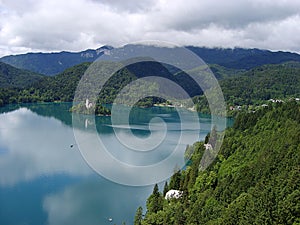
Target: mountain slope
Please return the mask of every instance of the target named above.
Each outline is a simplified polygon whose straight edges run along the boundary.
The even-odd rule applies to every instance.
[[[295,53],[285,52],[280,51],[274,52],[267,50],[253,49],[233,48],[235,49],[212,48],[198,47],[188,46],[187,48],[192,51],[199,56],[208,64],[217,64],[228,68],[243,69],[249,70],[249,69],[266,64],[277,64],[290,61],[295,61],[300,62],[300,55]]]
[[[268,100],[272,99],[287,100],[291,98],[299,98],[300,94],[300,62],[287,62],[287,63],[272,65],[263,65],[247,71],[242,72],[238,70],[233,70],[233,74],[229,75],[221,68],[220,72],[218,70],[219,67],[214,67],[215,72],[220,73],[221,72],[219,83],[221,87],[226,103],[228,107],[243,106],[242,108],[248,110],[255,110],[255,107],[267,103]],[[193,98],[197,111],[204,113],[210,113],[208,103],[205,96],[201,95]],[[235,115],[238,110],[233,110],[228,114]]]
[[[10,65],[0,62],[0,88],[4,88],[19,87],[17,88],[25,87],[43,78],[43,76],[39,74],[32,72],[16,68]]]
[[[2,57],[0,60],[1,61],[21,69],[25,69],[39,73],[51,76],[62,72],[66,69],[78,64],[85,62],[91,62],[95,60],[100,56],[106,52],[110,47],[104,46],[100,48],[95,50],[88,50],[80,52],[64,52],[66,51],[55,53],[30,53],[18,55],[14,55]]]
[[[241,75],[219,81],[228,104],[234,105],[238,105],[253,104],[257,101],[262,100],[266,100],[278,98],[282,98],[284,99],[292,97],[300,97],[300,63],[282,63],[284,64],[272,65],[266,65],[255,68]]]
[[[296,61],[300,62],[300,55],[295,53],[285,52],[274,52],[266,50],[236,48],[232,49],[214,48],[187,46],[186,48],[193,52],[201,58],[208,64],[217,64],[228,68],[249,70],[249,69],[266,64],[276,64],[291,61]],[[80,52],[69,52],[47,53],[31,53],[7,56],[0,58],[1,61],[21,69],[25,69],[39,73],[51,76],[62,72],[69,67],[85,62],[93,62],[100,56],[106,53],[109,54],[112,47],[104,46],[95,50],[88,50]],[[137,56],[134,52],[140,49],[141,45],[126,45],[125,47],[113,49],[121,52],[129,49],[133,51],[127,51],[126,54],[132,54],[133,58]],[[158,47],[152,46],[147,46],[147,51],[151,52],[153,50],[157,51]]]
[[[42,101],[50,102],[55,101],[60,101],[67,102],[73,100],[75,90],[79,81],[88,67],[89,67],[90,63],[82,63],[67,69],[63,72],[55,76],[51,77],[46,77],[38,82],[34,83],[31,87],[23,91],[21,95],[30,101],[30,98],[37,98],[37,100]],[[30,92],[30,95],[26,94]],[[25,93],[26,96],[24,96],[24,91]]]
[[[178,224],[185,225],[208,224],[230,224],[234,225],[261,224],[300,224],[300,113],[299,115],[300,105],[294,101],[283,104],[278,104],[272,107],[265,108],[255,113],[240,114],[235,122],[234,127],[227,130],[223,144],[215,162],[206,171],[198,171],[199,163],[204,151],[203,142],[197,143],[190,147],[194,149],[191,164],[185,171],[180,171],[174,174],[169,183],[165,185],[164,193],[171,189],[178,189],[183,191],[183,196],[179,199],[164,200],[161,194],[154,193],[147,199],[147,212],[144,218],[140,216],[136,221],[135,225],[162,224]]]
[[[299,98],[300,94],[300,63],[296,62],[291,62],[275,65],[265,65],[246,71],[225,68],[217,65],[212,65],[211,68],[219,79],[227,105],[249,105],[262,104],[271,98],[278,99]],[[21,102],[50,101],[73,101],[74,92],[82,76],[91,63],[85,63],[69,68],[62,73],[52,77],[45,77],[24,90],[18,92],[14,91],[14,98],[10,101],[14,103]],[[189,79],[188,75],[181,73],[172,74],[164,67],[161,64],[153,62],[144,62],[139,64],[133,64],[111,77],[100,94],[101,103],[112,103],[119,92],[122,88],[134,80],[147,76],[158,75],[181,85],[192,97],[196,95],[201,95],[202,93],[198,86],[194,82]],[[198,110],[202,112],[207,112],[208,108],[206,100],[204,96],[194,98]],[[6,90],[2,101],[6,104],[10,102],[9,99],[8,91]],[[159,84],[156,88],[163,88],[167,85]],[[156,102],[161,100],[155,99]],[[137,91],[141,91],[140,87]]]
[[[44,101],[48,102],[55,101],[73,101],[74,93],[79,81],[91,63],[84,63],[74,66],[55,76],[50,77],[46,77],[38,82],[35,83],[28,88],[19,93],[19,98],[21,102]],[[143,62],[141,63],[132,64],[114,74],[106,83],[99,95],[100,100],[101,98],[101,103],[112,103],[121,89],[136,79],[154,75],[162,77],[180,84],[193,96],[197,94],[203,94],[199,88],[190,88],[195,86],[192,80],[182,79],[182,77],[173,75],[162,65],[156,62]],[[86,82],[87,89],[90,91],[95,91],[97,96],[99,89],[95,90],[95,83],[101,82],[101,74],[96,74],[97,76]],[[160,83],[156,88],[161,88],[163,90],[164,84]],[[137,91],[138,92],[142,91],[140,87]],[[144,90],[147,90],[146,86]]]

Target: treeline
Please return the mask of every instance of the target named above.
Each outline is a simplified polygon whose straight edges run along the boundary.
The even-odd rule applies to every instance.
[[[224,96],[228,105],[251,105],[260,104],[264,101],[271,99],[287,99],[293,97],[299,97],[300,93],[300,63],[289,63],[274,65],[266,65],[259,67],[253,69],[247,72],[240,76],[230,78],[219,81],[224,94]]]
[[[238,111],[230,111],[230,107],[242,106],[241,109],[248,111],[252,111],[257,109],[257,106],[260,106],[264,104],[268,104],[268,100],[273,99],[287,101],[296,98],[300,98],[300,63],[296,62],[290,62],[288,63],[273,65],[266,65],[258,67],[246,72],[241,73],[241,71],[237,72],[236,75],[231,76],[222,70],[217,70],[218,67],[214,67],[216,73],[222,74],[219,81],[229,113],[229,115],[236,115]],[[203,95],[193,97],[197,112],[210,113],[209,105],[205,96]]]
[[[11,86],[4,89],[0,89],[0,93],[1,105],[13,103],[51,102],[69,102],[73,101],[76,89],[80,80],[90,65],[92,63],[83,63],[66,70],[62,73],[52,77],[44,77],[38,81],[25,86],[16,88]],[[139,78],[150,76],[159,76],[180,84],[186,88],[186,91],[193,95],[201,93],[196,88],[195,90],[193,81],[189,80],[183,75],[173,76],[162,64],[155,62],[144,62],[142,63],[132,64],[116,72],[104,85],[100,93],[98,93],[99,89],[94,88],[103,79],[97,71],[90,77],[92,81],[86,81],[85,86],[86,86],[85,90],[96,92],[97,100],[98,104],[112,104],[119,92],[127,85]],[[132,86],[132,91],[123,98],[125,104],[130,103],[130,99],[139,99],[138,97],[144,92],[151,90],[153,93],[164,92],[167,87],[164,83],[153,81],[140,82],[140,85]],[[153,106],[156,103],[162,103],[162,99],[154,96],[150,96],[137,102],[137,105],[145,107]],[[87,93],[78,93],[83,96]]]
[[[265,65],[248,71],[229,69],[216,65],[212,65],[211,68],[219,79],[220,85],[223,91],[224,97],[229,110],[230,106],[243,106],[247,109],[252,110],[257,106],[264,104],[270,99],[286,99],[299,97],[300,93],[300,63],[296,62],[275,65]],[[0,89],[0,106],[11,103],[48,102],[69,102],[73,101],[76,88],[83,75],[91,63],[83,63],[66,70],[62,73],[53,77],[46,77],[40,78],[35,82],[24,82],[22,87],[7,86]],[[109,79],[98,96],[97,104],[109,104],[113,103],[118,93],[128,84],[139,78],[153,75],[157,75],[180,84],[188,93],[192,97],[198,112],[206,113],[210,113],[209,106],[205,97],[193,81],[188,79],[188,75],[183,73],[171,74],[165,67],[158,63],[150,62],[132,65],[119,71]],[[145,82],[133,87],[133,92],[124,95],[122,103],[127,104],[133,99],[138,98],[143,92],[151,89],[155,93],[163,93],[168,86],[166,83]],[[136,104],[145,107],[150,107],[157,103],[165,102],[165,100],[154,96],[143,99]],[[176,94],[175,95],[179,101],[182,97]],[[92,84],[86,84],[91,86]]]
[[[57,101],[64,102],[70,102],[73,100],[75,91],[78,83],[84,73],[90,64],[88,63],[84,63],[68,69],[62,73],[56,76],[52,77],[44,77],[38,81],[30,84],[23,87],[15,88],[9,88],[1,89],[0,94],[0,103],[4,104],[19,103],[47,102],[53,102]]]
[[[134,225],[168,225],[225,224],[240,225],[253,224],[300,224],[300,104],[294,101],[283,104],[279,103],[262,109],[254,113],[241,113],[237,118],[233,127],[227,129],[224,141],[218,156],[210,167],[204,171],[199,170],[199,163],[204,151],[203,142],[198,142],[191,146],[193,153],[189,166],[184,170],[176,172],[160,193],[156,184],[147,204],[146,212],[143,217],[142,208],[137,209]],[[183,191],[182,197],[178,199],[173,198],[168,200],[164,198],[166,192],[171,189]]]
[[[19,69],[7,64],[0,62],[0,88],[21,88],[25,87],[42,79],[44,76],[30,71]]]

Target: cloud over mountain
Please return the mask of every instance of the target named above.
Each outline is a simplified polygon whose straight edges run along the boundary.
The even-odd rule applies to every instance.
[[[272,1],[250,0],[237,1],[233,0],[224,1],[210,0],[189,0],[185,1],[179,0],[170,1],[162,0],[127,1],[91,0],[73,0],[72,2],[55,0],[49,1],[18,0],[14,1],[0,0],[0,56],[31,51],[56,51],[67,50],[76,51],[88,48],[95,48],[105,44],[117,46],[136,41],[149,39],[169,41],[182,45],[195,45],[215,47],[231,47],[235,46],[265,48],[273,50],[284,50],[300,52],[300,2],[296,0],[276,0]]]

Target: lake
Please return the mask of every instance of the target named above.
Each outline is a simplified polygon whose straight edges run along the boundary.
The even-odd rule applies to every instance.
[[[178,140],[181,130],[180,119],[175,109],[158,107],[147,109],[137,109],[129,118],[132,130],[125,126],[112,125],[110,117],[99,117],[95,119],[87,120],[90,116],[85,116],[85,123],[72,127],[72,114],[68,111],[71,106],[70,103],[11,105],[0,108],[0,224],[7,225],[11,224],[16,225],[21,224],[40,225],[47,224],[51,225],[86,224],[90,225],[97,224],[132,224],[135,212],[138,206],[145,206],[145,201],[152,191],[154,185],[138,186],[124,185],[124,180],[129,179],[125,176],[118,184],[116,177],[122,175],[122,171],[110,180],[110,174],[100,174],[83,158],[84,154],[78,145],[74,135],[74,129],[84,134],[90,132],[86,128],[94,123],[97,133],[114,157],[119,158],[128,164],[132,164],[136,166],[152,164],[165,158],[171,153],[172,147]],[[147,157],[143,157],[143,152],[124,152],[124,146],[116,140],[115,132],[119,132],[129,138],[128,143],[136,142],[127,135],[129,131],[137,138],[147,138],[157,131],[149,131],[148,123],[153,116],[163,118],[168,129],[161,144],[164,148],[165,152],[149,151]],[[200,115],[200,130],[186,130],[186,138],[179,148],[180,155],[176,156],[182,159],[186,144],[191,144],[197,140],[193,140],[195,131],[198,135],[198,140],[203,139],[211,128],[211,120],[209,116]],[[108,164],[108,171],[113,171],[117,165]],[[138,180],[138,175],[129,173],[128,177],[133,176]],[[233,122],[229,119],[227,126]],[[164,184],[161,180],[160,187]]]

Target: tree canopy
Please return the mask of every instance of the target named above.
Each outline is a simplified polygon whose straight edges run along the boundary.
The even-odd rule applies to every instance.
[[[204,142],[199,142],[189,147],[196,149],[192,156],[190,165],[184,170],[176,172],[171,179],[169,186],[176,185],[180,179],[179,189],[186,193],[179,199],[164,200],[162,209],[154,211],[147,207],[147,213],[141,224],[145,225],[152,224],[179,224],[183,225],[210,224],[242,224],[300,224],[300,116],[300,104],[294,101],[290,102],[264,108],[254,113],[241,113],[236,120],[234,126],[226,130],[226,135],[222,146],[217,158],[207,170],[203,171],[199,170],[199,159],[202,155],[204,150],[203,146]],[[149,200],[154,198],[150,196]]]

